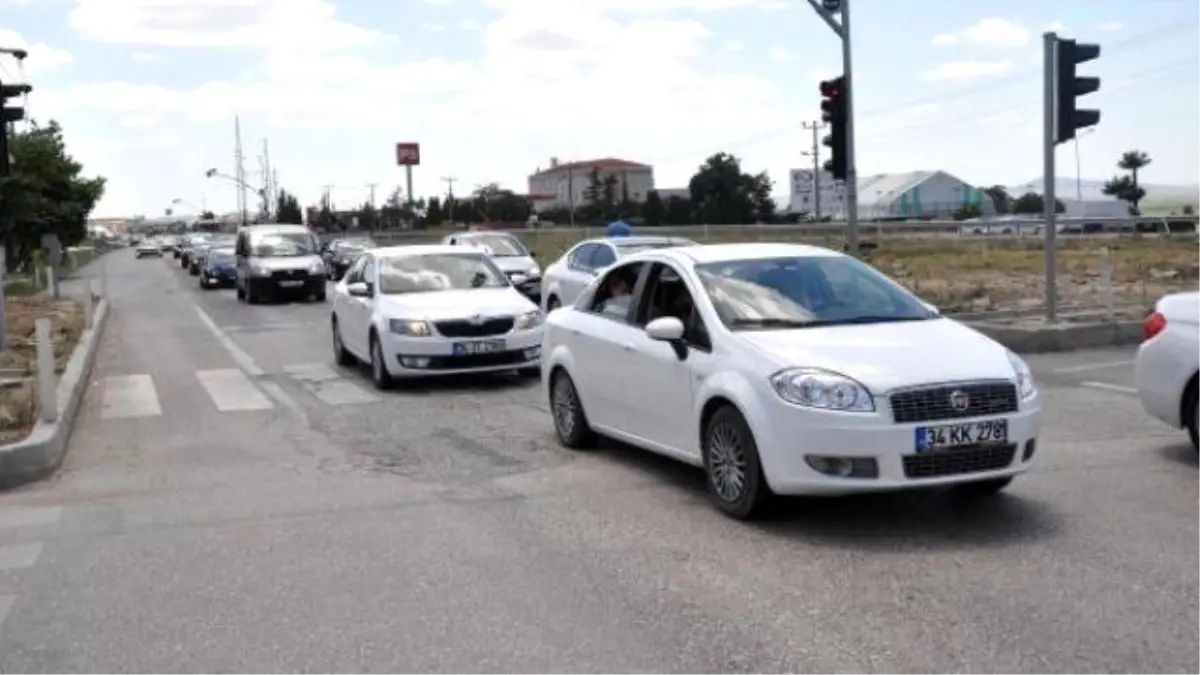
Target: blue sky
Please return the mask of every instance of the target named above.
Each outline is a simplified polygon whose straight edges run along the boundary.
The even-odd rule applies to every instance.
[[[527,175],[555,156],[564,160],[614,156],[654,164],[658,187],[682,187],[705,156],[724,149],[740,156],[746,170],[768,170],[784,194],[788,169],[805,167],[812,136],[799,125],[818,116],[817,81],[841,70],[838,42],[804,0],[176,0],[0,0],[0,46],[30,46],[23,74],[36,88],[28,103],[31,116],[61,120],[73,152],[88,168],[111,181],[98,215],[161,214],[174,198],[224,211],[236,203],[232,186],[203,176],[207,167],[233,173],[233,117],[240,115],[248,169],[257,171],[264,138],[283,187],[314,203],[327,184],[339,206],[363,202],[374,182],[380,199],[404,180],[392,150],[396,141],[420,141],[424,163],[414,171],[417,195],[443,193],[449,175],[460,192],[490,181],[524,192]],[[1040,176],[1040,35],[1046,30],[1103,46],[1104,55],[1084,68],[1102,78],[1102,91],[1091,97],[1104,120],[1078,144],[1084,178],[1106,178],[1122,150],[1141,148],[1155,160],[1143,178],[1148,183],[1197,183],[1200,16],[1194,1],[1176,0],[1080,0],[985,2],[854,0],[854,46],[860,174],[941,168],[975,184],[1019,184]],[[1074,148],[1059,149],[1059,176],[1074,175]],[[15,62],[4,61],[0,77],[21,78]]]

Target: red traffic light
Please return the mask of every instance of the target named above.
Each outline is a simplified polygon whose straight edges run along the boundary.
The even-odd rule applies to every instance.
[[[832,80],[824,81],[820,82],[820,92],[822,97],[827,98],[840,98],[844,91],[844,77],[839,77]]]

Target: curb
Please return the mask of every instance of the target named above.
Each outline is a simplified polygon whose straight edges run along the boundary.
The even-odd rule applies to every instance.
[[[1125,320],[1113,322],[1071,323],[1052,326],[1040,326],[1026,327],[1007,324],[971,322],[967,325],[1019,353],[1040,353],[1063,352],[1089,348],[1138,344],[1142,339],[1143,320]]]
[[[46,478],[54,473],[63,461],[79,407],[81,403],[110,311],[109,303],[102,299],[96,306],[93,328],[83,334],[60,377],[56,393],[60,412],[59,420],[49,423],[39,420],[25,439],[5,446],[0,446],[0,488],[8,489]]]

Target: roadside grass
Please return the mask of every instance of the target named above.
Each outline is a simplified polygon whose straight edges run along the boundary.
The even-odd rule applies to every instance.
[[[56,301],[44,296],[8,297],[6,304],[6,327],[7,349],[0,354],[0,444],[15,442],[27,436],[36,421],[38,413],[38,399],[36,389],[36,358],[35,323],[38,318],[50,318],[56,359],[56,372],[61,373],[69,360],[85,328],[85,318],[80,303],[65,299]]]

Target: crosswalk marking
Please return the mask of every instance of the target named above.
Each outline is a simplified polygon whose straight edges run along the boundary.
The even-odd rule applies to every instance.
[[[105,419],[115,419],[138,418],[160,416],[162,412],[152,378],[146,374],[113,376],[105,378],[101,416]]]
[[[308,363],[285,366],[284,372],[299,382],[304,389],[327,405],[336,406],[372,403],[380,401],[382,397],[367,390],[361,386],[347,380],[326,363]]]
[[[43,545],[40,541],[34,543],[6,546],[0,546],[0,572],[27,568],[33,566],[42,552]]]
[[[10,507],[0,508],[0,530],[11,528],[37,526],[51,524],[59,520],[62,514],[62,506],[52,506],[48,507]]]
[[[223,412],[238,411],[266,410],[274,407],[272,402],[251,382],[241,370],[234,369],[196,371],[196,376],[218,409]]]

